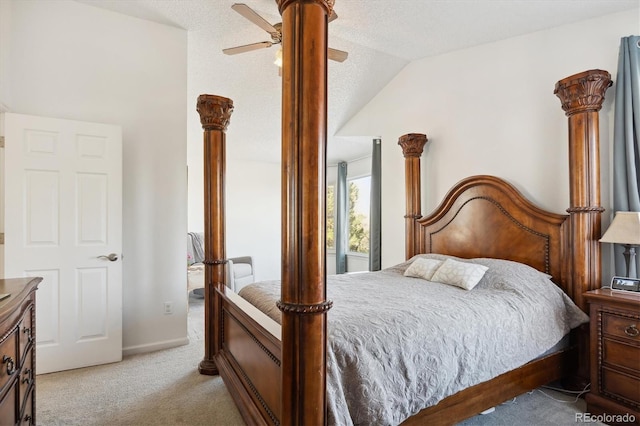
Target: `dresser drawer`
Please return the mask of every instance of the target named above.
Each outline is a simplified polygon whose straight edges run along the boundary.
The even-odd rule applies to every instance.
[[[627,344],[620,341],[605,338],[603,341],[603,362],[609,365],[623,367],[632,370],[636,375],[640,376],[640,347]]]
[[[0,343],[0,394],[4,392],[6,386],[19,367],[17,364],[18,360],[17,355],[17,327]]]
[[[610,313],[603,313],[603,319],[602,317],[603,324],[602,328],[605,335],[615,336],[626,340],[640,343],[640,319],[635,318],[620,316]]]
[[[612,396],[617,399],[621,399],[628,404],[640,409],[640,378],[617,371],[609,368],[603,367],[601,372],[602,376],[601,380],[602,392],[607,395]]]

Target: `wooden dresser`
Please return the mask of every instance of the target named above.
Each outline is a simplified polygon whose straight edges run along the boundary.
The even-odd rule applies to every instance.
[[[0,279],[0,294],[10,293],[10,297],[0,301],[0,425],[31,425],[35,423],[35,291],[42,278],[17,278],[15,279]]]
[[[587,292],[585,296],[590,304],[590,364],[591,390],[586,397],[587,411],[593,415],[610,415],[602,420],[606,423],[626,423],[620,416],[627,415],[626,425],[629,417],[633,416],[635,424],[640,424],[640,293],[602,289]]]

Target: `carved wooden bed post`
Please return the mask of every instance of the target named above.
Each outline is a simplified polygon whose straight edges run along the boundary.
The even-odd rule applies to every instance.
[[[410,133],[400,137],[398,143],[402,148],[405,159],[405,188],[406,200],[405,233],[406,238],[405,245],[405,256],[407,260],[417,253],[416,251],[418,234],[416,230],[417,225],[416,220],[421,218],[421,196],[420,173],[420,157],[423,153],[423,149],[428,140],[426,134]]]
[[[282,45],[283,53],[282,86],[282,271],[281,298],[277,305],[282,312],[282,386],[281,425],[312,424],[319,425],[326,424],[326,314],[332,303],[326,299],[325,254],[325,186],[327,106],[327,23],[335,0],[277,0],[282,19]]]
[[[221,316],[220,300],[214,289],[224,290],[226,277],[225,270],[226,259],[225,242],[225,134],[233,108],[233,100],[219,96],[202,94],[198,97],[197,108],[204,131],[204,243],[204,262],[205,266],[204,277],[205,290],[204,321],[205,352],[204,358],[199,365],[199,373],[209,375],[215,375],[219,373],[213,358],[220,348],[221,330],[219,323]]]
[[[554,92],[560,99],[569,121],[570,205],[569,209],[572,247],[569,247],[572,259],[571,276],[571,297],[581,309],[587,311],[586,303],[583,298],[583,291],[599,288],[601,284],[601,249],[598,241],[601,236],[601,213],[605,210],[601,207],[600,188],[599,114],[607,88],[612,84],[610,73],[602,70],[590,70],[566,78],[557,82]]]

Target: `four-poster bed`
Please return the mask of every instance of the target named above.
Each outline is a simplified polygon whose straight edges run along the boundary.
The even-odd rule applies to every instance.
[[[197,108],[205,131],[205,356],[198,369],[204,374],[220,374],[247,424],[325,424],[327,420],[327,314],[333,303],[326,298],[324,212],[325,193],[327,17],[331,12],[333,0],[277,0],[283,20],[283,37],[282,276],[280,300],[281,326],[225,288],[224,202],[225,156],[225,132],[233,107],[232,100],[213,95],[200,95]],[[406,259],[421,253],[438,253],[465,258],[481,257],[504,259],[521,262],[553,277],[553,281],[582,309],[586,309],[583,293],[600,286],[600,215],[598,113],[611,80],[607,71],[591,70],[559,81],[555,90],[569,119],[570,202],[567,216],[547,212],[531,204],[509,184],[492,176],[477,176],[460,182],[433,213],[423,218],[420,209],[420,158],[427,137],[420,134],[407,134],[399,139],[405,158],[406,188]],[[573,345],[456,393],[408,418],[405,423],[452,424],[533,388],[575,373],[576,359],[585,367],[585,354]],[[575,332],[579,344],[586,337]],[[584,369],[577,374],[588,377]]]

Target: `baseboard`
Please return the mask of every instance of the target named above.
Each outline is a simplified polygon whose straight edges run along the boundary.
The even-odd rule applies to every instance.
[[[123,356],[127,356],[132,355],[157,351],[182,346],[189,344],[189,340],[186,336],[183,338],[177,339],[158,342],[142,345],[134,346],[123,348],[122,352]]]

